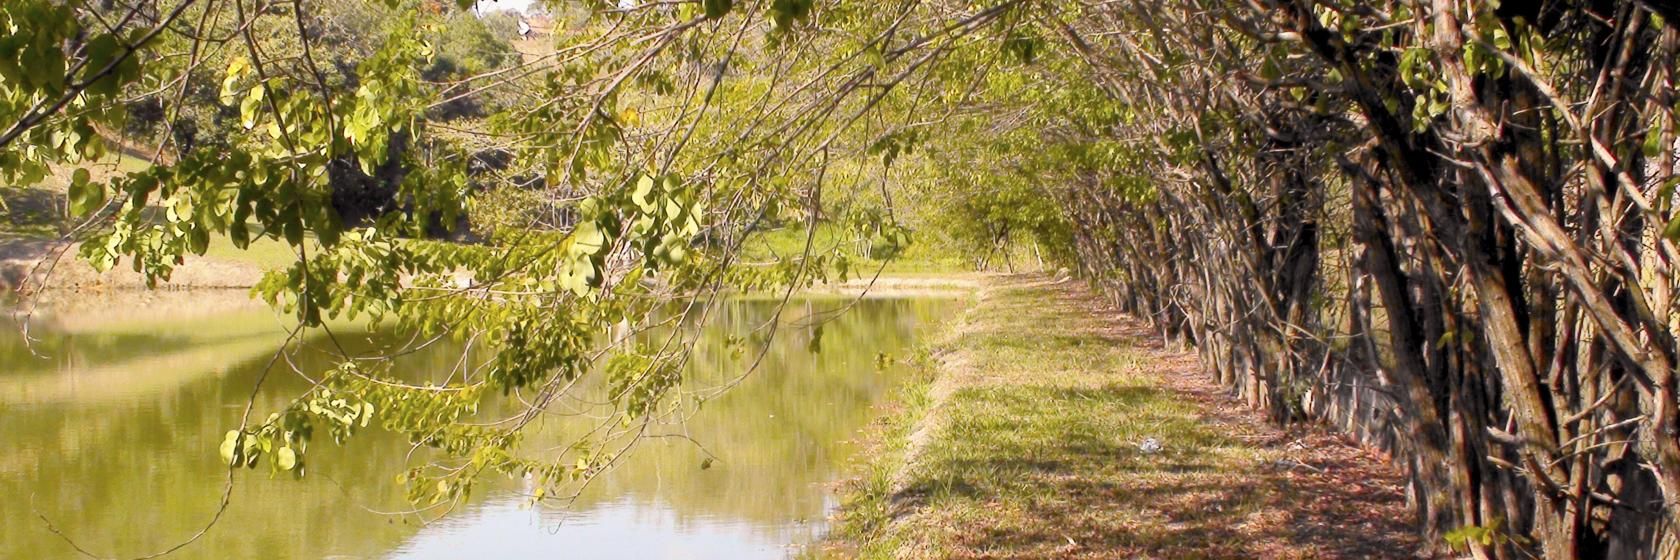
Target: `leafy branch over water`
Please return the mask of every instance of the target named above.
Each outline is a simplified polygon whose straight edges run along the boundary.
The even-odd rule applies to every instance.
[[[435,465],[408,473],[410,497],[421,504],[458,501],[482,473],[532,475],[558,496],[619,460],[594,444],[669,419],[683,397],[673,390],[692,341],[683,329],[660,329],[684,316],[705,320],[716,298],[733,291],[791,291],[862,272],[917,249],[1012,267],[1022,247],[1105,288],[1115,302],[1196,346],[1215,375],[1277,420],[1345,419],[1390,448],[1406,467],[1426,531],[1482,557],[1659,556],[1680,546],[1680,384],[1676,377],[1676,181],[1675,9],[1658,2],[1283,1],[1071,2],[1020,0],[549,2],[548,31],[477,51],[453,29],[494,36],[491,19],[431,1],[160,0],[130,4],[19,0],[0,7],[0,179],[25,185],[139,145],[152,165],[107,180],[70,170],[66,187],[81,257],[101,268],[127,266],[156,283],[215,243],[284,242],[297,259],[263,279],[256,292],[306,328],[344,317],[416,333],[415,347],[451,337],[494,358],[436,385],[417,385],[378,357],[339,352],[339,366],[265,421],[235,427],[227,460],[301,474],[316,431],[345,436],[367,418],[444,453]],[[596,383],[611,387],[615,411],[593,435],[555,451],[521,447],[525,428],[559,398]],[[513,415],[483,419],[493,402],[519,403]],[[1487,537],[1495,529],[1536,534],[1533,540]]]

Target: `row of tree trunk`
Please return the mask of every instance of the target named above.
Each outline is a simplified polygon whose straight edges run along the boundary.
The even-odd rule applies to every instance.
[[[1126,167],[1075,169],[1044,188],[1059,201],[1068,229],[1063,256],[1104,287],[1118,304],[1153,321],[1165,336],[1191,343],[1221,382],[1278,421],[1329,420],[1388,450],[1409,475],[1410,497],[1432,542],[1483,558],[1680,558],[1680,415],[1676,393],[1677,267],[1675,71],[1680,34],[1672,8],[1644,2],[1554,1],[1531,4],[1446,0],[1362,2],[1182,0],[1168,4],[1102,3],[1054,23],[1109,98],[1136,111],[1092,139],[1083,125],[1046,133],[1047,141],[1122,141],[1138,154]],[[1114,187],[1116,180],[1146,180],[1154,187],[1147,197]]]

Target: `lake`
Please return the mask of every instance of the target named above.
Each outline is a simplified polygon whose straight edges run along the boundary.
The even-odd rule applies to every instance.
[[[668,558],[785,558],[821,536],[834,505],[833,483],[846,475],[855,440],[909,371],[902,360],[959,305],[953,300],[811,298],[791,302],[774,337],[755,329],[774,313],[774,301],[737,301],[721,305],[694,344],[685,391],[709,391],[739,376],[760,349],[765,357],[758,370],[681,422],[661,426],[674,437],[643,438],[619,466],[595,481],[567,507],[531,507],[529,482],[487,477],[471,499],[447,512],[408,515],[398,474],[425,461],[402,436],[370,430],[340,448],[324,437],[310,448],[310,472],[303,480],[271,476],[266,468],[238,471],[230,504],[207,536],[168,557],[217,559]],[[0,330],[0,558],[75,558],[76,553],[42,518],[95,554],[128,557],[155,552],[192,535],[217,513],[226,470],[216,451],[226,431],[236,427],[254,383],[284,339],[287,321],[235,292],[161,292],[137,295],[74,297],[40,310],[28,323],[28,341],[15,319]],[[256,418],[281,408],[310,385],[304,376],[332,365],[325,333],[311,333],[294,354],[297,373],[284,367],[266,381],[256,400]],[[601,403],[579,398],[554,402],[529,439],[538,444],[585,431]],[[403,371],[448,372],[464,361],[460,345],[435,344],[396,359]],[[360,331],[336,328],[337,342],[356,354],[382,352],[413,340],[399,333]],[[744,352],[721,342],[730,336],[745,340]]]

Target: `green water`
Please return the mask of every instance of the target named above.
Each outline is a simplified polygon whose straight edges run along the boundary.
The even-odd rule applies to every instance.
[[[621,465],[591,486],[568,509],[528,508],[525,481],[498,480],[444,516],[391,515],[408,507],[393,476],[420,461],[399,436],[375,432],[359,435],[342,450],[325,441],[312,446],[308,478],[270,478],[264,468],[237,474],[231,504],[207,535],[169,558],[260,559],[379,558],[782,558],[819,536],[835,501],[829,487],[843,473],[852,440],[877,413],[871,409],[903,379],[903,366],[878,367],[878,354],[905,357],[929,328],[955,310],[950,300],[866,299],[815,328],[810,319],[848,306],[848,299],[818,299],[792,303],[758,371],[681,423],[660,428],[687,437],[643,439]],[[0,559],[74,558],[74,549],[49,530],[44,518],[77,543],[99,555],[132,556],[154,552],[193,535],[215,514],[226,474],[215,452],[224,432],[235,426],[256,380],[283,339],[284,321],[235,294],[163,294],[141,301],[86,298],[38,314],[29,322],[28,343],[17,322],[0,327]],[[703,391],[738,376],[764,340],[759,327],[774,309],[769,302],[736,302],[722,306],[694,344],[690,391]],[[531,440],[556,442],[587,427],[598,406],[581,399],[557,403]],[[256,398],[258,415],[277,409],[308,386],[308,380],[283,366]],[[434,345],[398,359],[404,371],[447,372],[463,360],[460,346]],[[338,341],[352,352],[380,352],[410,340],[396,333],[340,333]],[[315,334],[296,355],[295,366],[306,375],[329,365],[324,334]],[[746,352],[730,352],[722,342],[729,335],[747,338]],[[687,438],[717,456],[709,469],[699,468],[706,454]]]

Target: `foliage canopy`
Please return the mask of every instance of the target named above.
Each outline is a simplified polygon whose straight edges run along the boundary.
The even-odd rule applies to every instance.
[[[461,3],[162,0],[134,3],[13,0],[0,6],[0,180],[26,185],[124,146],[142,146],[153,165],[106,182],[74,171],[69,193],[81,256],[101,268],[128,266],[157,281],[220,238],[240,247],[262,237],[286,241],[298,259],[265,279],[256,291],[307,329],[341,316],[464,341],[492,358],[441,385],[415,385],[371,356],[350,356],[286,408],[233,428],[222,451],[228,462],[304,474],[310,437],[345,439],[371,421],[442,451],[440,460],[405,475],[415,502],[459,500],[482,473],[533,476],[551,497],[597,476],[624,448],[602,445],[699,406],[704,398],[674,392],[689,344],[680,328],[651,344],[635,334],[706,314],[715,298],[734,290],[791,290],[860,273],[858,254],[899,255],[916,235],[977,256],[1028,239],[1170,335],[1194,344],[1219,378],[1279,420],[1330,419],[1355,425],[1400,458],[1428,531],[1481,557],[1659,556],[1680,548],[1680,382],[1677,377],[1676,77],[1679,13],[1666,3],[1286,0],[1161,2],[703,0],[679,2],[552,1],[553,36],[506,39]],[[594,383],[606,385],[619,410],[591,437],[557,452],[521,448],[522,429],[560,397]],[[755,236],[776,228],[803,230],[802,250],[765,258],[744,250]],[[526,404],[509,418],[481,417],[495,398]],[[856,235],[862,243],[817,243],[819,229]]]

